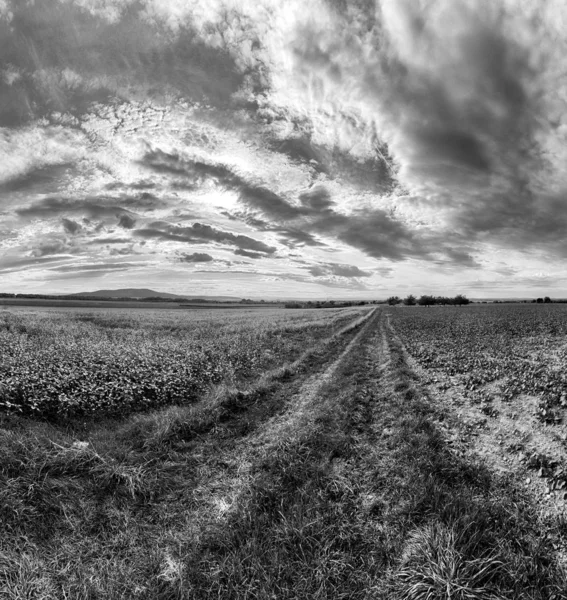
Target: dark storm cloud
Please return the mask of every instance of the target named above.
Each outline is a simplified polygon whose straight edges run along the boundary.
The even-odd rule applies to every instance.
[[[138,229],[134,231],[134,235],[146,239],[157,239],[165,241],[174,241],[184,243],[194,243],[213,242],[235,246],[240,249],[263,253],[269,255],[273,254],[276,250],[276,248],[244,235],[231,233],[200,223],[194,223],[193,225],[184,227],[175,225],[162,221],[158,221],[150,224],[145,228]]]
[[[243,76],[225,48],[216,49],[206,44],[187,21],[175,36],[164,25],[143,17],[144,2],[136,2],[119,8],[121,17],[112,23],[73,3],[52,0],[30,3],[14,0],[7,3],[13,15],[11,21],[0,19],[0,66],[7,65],[17,75],[9,82],[0,77],[0,126],[15,126],[53,111],[83,113],[94,102],[104,102],[116,97],[158,96],[170,91],[196,101],[204,100],[219,106],[227,103],[242,83]]]
[[[196,253],[189,254],[181,254],[177,259],[179,262],[196,263],[210,262],[214,260],[212,256],[206,253]]]

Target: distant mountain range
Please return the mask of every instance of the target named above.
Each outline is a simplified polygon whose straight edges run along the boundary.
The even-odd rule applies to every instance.
[[[237,297],[223,296],[189,295],[181,295],[155,291],[150,289],[125,288],[114,290],[99,290],[91,292],[84,292],[73,294],[65,294],[65,296],[71,298],[75,297],[86,298],[128,298],[132,299],[155,298],[164,298],[181,301],[186,300],[202,300],[222,302],[238,301],[242,298]]]

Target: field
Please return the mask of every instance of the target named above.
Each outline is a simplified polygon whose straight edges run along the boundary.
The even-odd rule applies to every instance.
[[[365,307],[317,310],[262,309],[175,311],[152,309],[78,309],[7,307],[0,313],[0,598],[108,598],[181,599],[222,598],[437,599],[479,600],[567,598],[567,523],[564,516],[567,487],[567,438],[563,419],[567,416],[567,307],[560,305],[475,305],[467,307]]]

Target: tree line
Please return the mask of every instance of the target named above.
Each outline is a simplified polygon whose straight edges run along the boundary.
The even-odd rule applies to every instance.
[[[386,302],[391,306],[399,304],[403,304],[407,306],[413,306],[418,305],[422,306],[443,305],[468,305],[471,301],[465,296],[460,294],[454,297],[423,295],[418,298],[411,294],[406,297],[407,298],[402,299],[397,296],[389,297]]]

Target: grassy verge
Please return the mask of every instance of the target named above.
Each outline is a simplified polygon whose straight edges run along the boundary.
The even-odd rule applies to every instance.
[[[471,599],[564,598],[564,575],[555,559],[551,523],[544,522],[528,498],[510,481],[500,480],[481,465],[453,455],[435,424],[444,418],[420,391],[419,383],[405,361],[402,347],[388,329],[369,329],[295,420],[290,413],[288,426],[269,429],[260,413],[252,429],[223,428],[215,417],[204,435],[196,434],[189,440],[170,424],[187,422],[187,415],[156,413],[153,425],[134,419],[97,436],[112,452],[104,453],[93,444],[70,444],[70,434],[47,424],[17,429],[17,422],[0,439],[4,459],[0,501],[3,533],[0,543],[0,596],[10,598],[126,598],[189,599],[228,598]],[[281,400],[302,390],[284,378],[277,383]]]

